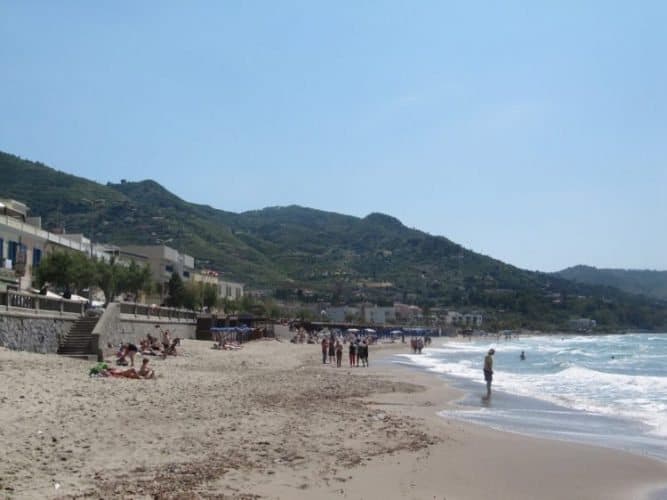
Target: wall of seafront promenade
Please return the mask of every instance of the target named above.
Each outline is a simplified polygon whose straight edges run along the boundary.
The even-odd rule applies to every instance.
[[[99,347],[105,354],[111,349],[115,349],[120,343],[132,342],[137,344],[149,334],[160,338],[160,330],[169,330],[172,339],[178,337],[184,339],[195,339],[196,327],[196,319],[192,317],[184,318],[152,316],[148,314],[125,313],[121,304],[117,303],[110,303],[106,308],[92,333],[99,336]],[[154,326],[159,325],[160,329]]]
[[[126,342],[137,343],[148,334],[160,337],[160,330],[154,326],[159,325],[162,330],[169,330],[172,338],[179,337],[185,339],[195,338],[196,328],[196,315],[192,312],[179,311],[162,308],[130,307],[126,304],[110,303],[99,320],[92,333],[97,339],[98,350],[107,351],[107,344],[117,347],[119,343]],[[57,353],[60,344],[81,314],[64,312],[14,307],[0,308],[0,346],[15,350],[21,350],[39,353]]]
[[[15,314],[0,312],[0,346],[15,350],[21,350],[39,353],[56,353],[60,343],[74,323],[76,318],[67,318],[44,316],[46,315]]]

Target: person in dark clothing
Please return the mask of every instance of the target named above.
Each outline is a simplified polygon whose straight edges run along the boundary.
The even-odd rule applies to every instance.
[[[325,337],[321,342],[322,356],[322,360],[323,364],[327,364],[328,345],[328,341]]]
[[[367,341],[364,341],[360,346],[360,357],[362,362],[362,366],[367,367],[368,367],[368,345]]]
[[[355,364],[357,351],[357,347],[355,343],[351,340],[349,347],[349,362],[351,367],[356,365]]]
[[[491,396],[491,389],[493,374],[493,355],[495,354],[495,350],[493,348],[489,350],[487,355],[484,360],[484,366],[483,370],[487,388],[487,393],[485,399],[489,399]]]
[[[138,349],[136,345],[132,343],[124,344],[120,355],[117,364],[122,365],[127,365],[126,357],[130,359],[130,366],[134,367],[134,358],[138,351]]]

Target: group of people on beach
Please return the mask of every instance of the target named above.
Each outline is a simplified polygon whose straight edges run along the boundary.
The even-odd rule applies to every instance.
[[[134,367],[134,359],[137,353],[141,353],[144,356],[159,356],[165,359],[170,355],[177,355],[177,348],[180,344],[180,338],[177,337],[172,340],[169,330],[161,330],[162,334],[161,343],[158,338],[148,334],[146,338],[140,340],[139,347],[133,343],[125,343],[121,344],[117,353],[116,365]],[[159,324],[155,326],[159,329]]]
[[[335,338],[332,334],[329,338],[325,337],[321,340],[322,358],[323,364],[336,362],[337,367],[342,367],[343,347],[343,343],[340,338]],[[357,367],[361,364],[362,367],[369,367],[368,359],[369,343],[367,339],[354,338],[350,340],[348,349],[349,363],[349,367]]]
[[[130,342],[120,344],[116,353],[116,365],[129,368],[117,368],[109,366],[106,362],[99,362],[90,370],[89,375],[99,377],[110,377],[140,379],[150,379],[155,378],[155,371],[149,365],[150,360],[147,356],[158,356],[165,360],[169,356],[173,356],[177,355],[177,348],[180,344],[180,338],[177,337],[172,339],[169,331],[161,329],[159,325],[155,327],[160,329],[161,335],[161,339],[150,334],[140,340],[138,346],[134,343]],[[141,365],[138,369],[135,366],[135,356],[140,353],[143,357]],[[110,343],[107,347],[113,347]]]

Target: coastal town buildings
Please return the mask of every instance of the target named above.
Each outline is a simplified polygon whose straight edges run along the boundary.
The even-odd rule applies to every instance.
[[[76,251],[105,260],[109,258],[108,254],[96,248],[89,239],[80,234],[57,234],[41,229],[41,217],[28,217],[29,207],[19,201],[6,199],[0,199],[0,266],[7,271],[12,271],[16,279],[16,287],[21,290],[29,290],[32,285],[34,271],[44,256],[55,250]],[[2,276],[7,276],[6,271]]]
[[[195,271],[195,258],[165,245],[132,245],[118,246],[110,244],[94,244],[84,234],[60,234],[42,229],[41,217],[29,217],[29,207],[21,202],[9,199],[0,199],[0,281],[3,288],[11,287],[20,290],[30,290],[33,284],[34,272],[45,255],[58,250],[79,252],[101,260],[109,261],[113,258],[118,264],[125,265],[134,262],[141,266],[148,265],[151,271],[152,280],[163,289],[175,271],[185,281],[195,281],[210,282],[217,288],[219,297],[236,300],[244,296],[244,284],[224,279],[217,272]]]
[[[420,320],[423,316],[423,312],[421,308],[415,305],[411,305],[400,303],[394,303],[394,313],[397,321],[402,322],[408,322]]]

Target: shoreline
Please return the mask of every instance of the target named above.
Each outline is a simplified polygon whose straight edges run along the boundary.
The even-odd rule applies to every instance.
[[[429,371],[426,367],[411,364],[410,362],[387,358],[387,362],[399,367],[424,373],[437,378],[462,393],[459,399],[450,403],[449,407],[440,412],[442,418],[451,418],[503,432],[512,433],[528,437],[575,443],[630,453],[639,457],[646,457],[667,463],[667,449],[658,445],[658,437],[643,434],[647,431],[641,425],[626,418],[594,414],[560,405],[534,397],[514,394],[503,390],[494,390],[493,405],[480,403],[477,389],[483,393],[484,389],[482,382],[478,386],[470,380],[443,373]],[[498,413],[482,412],[491,406],[497,409]]]
[[[88,379],[87,371],[91,363],[62,357],[0,350],[0,371],[6,381],[0,390],[3,407],[0,437],[5,445],[0,463],[0,491],[11,498],[89,498],[129,498],[328,499],[334,497],[361,499],[463,499],[510,498],[515,500],[577,498],[585,499],[648,498],[667,485],[667,464],[619,451],[501,432],[437,415],[439,411],[450,408],[463,393],[430,374],[377,361],[406,349],[398,343],[372,349],[370,369],[322,366],[318,345],[297,345],[273,341],[255,341],[236,352],[211,350],[211,342],[184,341],[185,355],[163,361],[151,361],[159,377],[155,380]],[[26,373],[30,366],[40,369]]]

